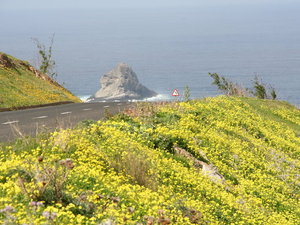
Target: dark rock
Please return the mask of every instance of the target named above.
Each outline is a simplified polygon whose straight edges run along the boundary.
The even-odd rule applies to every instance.
[[[14,68],[14,66],[15,66],[13,62],[6,54],[0,53],[0,65],[2,65],[7,68]]]

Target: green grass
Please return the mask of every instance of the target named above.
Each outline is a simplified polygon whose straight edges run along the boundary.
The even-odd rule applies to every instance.
[[[66,101],[80,102],[80,100],[70,92],[60,85],[54,81],[44,75],[43,75],[45,79],[36,76],[29,68],[30,66],[28,62],[22,61],[15,58],[11,56],[8,56],[9,60],[13,63],[13,67],[7,67],[0,63],[0,108],[12,108],[42,104],[53,103],[55,102]],[[4,53],[0,53],[0,55]]]
[[[253,111],[254,111],[258,114],[265,119],[277,121],[278,122],[283,123],[290,128],[294,130],[297,136],[300,136],[300,126],[291,121],[287,119],[283,118],[279,115],[275,113],[274,114],[274,110],[279,110],[283,109],[292,111],[297,112],[297,110],[299,114],[300,110],[295,107],[287,102],[283,101],[265,100],[258,100],[254,98],[243,98],[243,100],[251,106]]]

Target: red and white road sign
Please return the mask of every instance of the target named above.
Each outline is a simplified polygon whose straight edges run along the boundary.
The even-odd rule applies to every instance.
[[[179,96],[179,93],[177,89],[174,89],[173,94],[172,92],[172,96]]]

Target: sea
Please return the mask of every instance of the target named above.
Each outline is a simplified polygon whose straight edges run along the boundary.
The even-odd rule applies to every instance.
[[[80,98],[85,99],[94,94],[100,87],[100,77],[121,62],[125,62],[130,65],[136,73],[141,83],[160,94],[154,100],[173,100],[172,93],[176,88],[182,97],[186,85],[190,88],[191,98],[201,98],[221,94],[213,84],[208,73],[216,73],[242,85],[250,88],[256,75],[268,86],[276,88],[278,98],[300,106],[300,4],[276,1],[262,1],[262,4],[242,4],[195,6],[188,5],[184,6],[144,7],[118,7],[74,9],[42,9],[38,10],[20,9],[0,10],[0,51],[28,61],[37,67],[39,59],[36,46],[33,39],[37,39],[48,47],[54,33],[53,58],[56,63],[55,69],[58,74],[58,81]]]

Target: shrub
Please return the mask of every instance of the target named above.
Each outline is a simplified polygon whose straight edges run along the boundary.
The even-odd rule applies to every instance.
[[[186,101],[186,102],[190,100],[190,95],[191,97],[190,90],[189,86],[186,86],[184,90],[184,101]]]
[[[39,156],[36,163],[27,162],[31,165],[28,165],[29,169],[21,168],[17,168],[10,171],[9,175],[16,174],[18,175],[18,181],[17,183],[21,190],[24,195],[29,199],[36,201],[43,201],[47,204],[51,204],[53,202],[62,202],[69,203],[69,197],[65,193],[65,187],[69,172],[71,170],[74,168],[74,164],[71,159],[67,159],[54,162],[50,164],[44,162],[43,156]],[[35,168],[30,168],[33,166]]]
[[[253,95],[258,98],[261,99],[266,99],[267,97],[267,92],[265,86],[262,82],[262,81],[259,80],[257,76],[254,79],[253,84],[254,92],[253,90]]]
[[[277,94],[275,89],[272,87],[271,88],[271,93],[270,94],[272,99],[275,100],[277,98]]]
[[[209,73],[209,77],[210,75],[213,79],[214,80],[212,84],[216,85],[220,91],[221,91],[225,94],[231,96],[247,96],[247,92],[240,84],[236,83],[234,83],[231,81],[222,76],[220,76],[216,73]]]
[[[260,99],[265,99],[269,98],[275,100],[277,97],[276,90],[272,87],[270,86],[269,90],[264,83],[256,76],[255,77],[253,83],[253,87],[252,89],[246,88],[246,89],[242,87],[242,85],[233,82],[229,80],[222,76],[220,76],[216,73],[209,73],[209,76],[213,78],[213,80],[214,80],[212,84],[216,85],[220,91],[221,90],[224,94],[231,96],[240,96],[242,97],[251,96],[251,95]]]
[[[42,73],[46,74],[52,78],[52,79],[56,79],[57,78],[57,74],[54,70],[56,63],[53,59],[52,56],[52,51],[54,40],[54,35],[53,33],[48,50],[45,45],[40,43],[38,39],[34,38],[32,38],[33,41],[36,45],[38,49],[38,53],[40,57],[39,64],[39,69]]]

